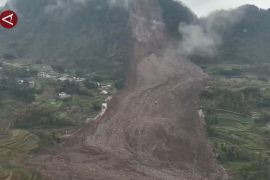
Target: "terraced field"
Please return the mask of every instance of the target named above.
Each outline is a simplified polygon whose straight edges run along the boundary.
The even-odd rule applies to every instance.
[[[270,107],[268,102],[270,89],[269,79],[258,71],[255,73],[249,70],[253,67],[252,66],[226,65],[220,65],[216,66],[211,66],[205,69],[212,76],[207,88],[202,94],[203,109],[205,113],[208,132],[212,143],[215,148],[215,154],[230,175],[230,179],[241,180],[251,180],[253,179],[268,180],[270,176],[270,146],[269,142],[270,138],[270,129],[269,125],[270,119],[269,113]],[[234,74],[230,74],[233,68]]]
[[[79,81],[76,81],[76,74],[72,73],[68,75],[59,74],[52,70],[51,66],[43,65],[37,68],[30,65],[14,64],[8,63],[8,65],[3,66],[0,75],[0,168],[0,180],[20,180],[37,179],[41,177],[38,174],[30,170],[25,167],[25,159],[28,155],[33,154],[46,149],[61,142],[63,137],[65,138],[72,134],[85,125],[86,120],[92,120],[98,114],[101,109],[101,105],[110,94],[116,92],[115,81],[108,79],[98,82],[92,79],[92,76],[86,76]],[[37,72],[44,72],[44,68],[49,69],[47,73],[51,73],[51,75],[58,74],[54,78],[47,78],[40,76]],[[71,97],[62,99],[59,95],[63,91]],[[67,81],[62,81],[57,78],[65,76],[69,77]],[[30,71],[36,72],[28,76],[24,75]],[[100,93],[105,89],[108,94]]]
[[[11,131],[6,131],[1,133],[0,144],[0,179],[7,180],[20,180],[35,180],[40,178],[40,177],[37,173],[29,171],[29,170],[22,167],[21,164],[28,153],[37,148],[38,146],[39,138],[36,136],[26,131],[20,130],[9,130]]]
[[[8,128],[10,125],[10,119],[13,119],[16,115],[18,111],[18,110],[23,109],[25,105],[12,97],[11,97],[8,95],[1,92],[0,97],[0,128]]]

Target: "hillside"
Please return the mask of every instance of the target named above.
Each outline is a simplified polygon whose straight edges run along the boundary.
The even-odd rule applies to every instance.
[[[1,42],[6,42],[0,44],[0,56],[4,59],[29,63],[41,63],[57,65],[64,65],[65,68],[76,67],[80,69],[95,72],[111,78],[119,78],[123,77],[130,57],[129,50],[131,45],[130,32],[128,24],[128,14],[127,9],[117,5],[110,5],[107,0],[73,1],[39,0],[41,1],[30,0],[11,0],[5,8],[15,9],[20,17],[20,21],[17,27],[11,31],[0,29],[0,36]]]
[[[226,174],[216,162],[206,138],[203,126],[198,113],[198,97],[207,76],[194,64],[179,56],[175,50],[170,48],[173,44],[170,40],[169,30],[163,20],[163,15],[167,13],[162,11],[163,6],[156,1],[135,0],[131,2],[129,18],[129,23],[131,27],[132,36],[134,40],[132,49],[131,68],[129,73],[127,86],[113,97],[104,116],[95,120],[64,143],[48,152],[41,153],[36,156],[32,156],[29,161],[30,167],[35,167],[46,179],[86,179],[90,177],[94,179],[140,179],[144,180],[161,179],[175,180],[182,179],[226,179]]]
[[[24,163],[26,156],[48,149],[61,142],[96,117],[100,113],[107,98],[123,87],[125,76],[128,70],[131,44],[130,28],[128,24],[128,10],[120,4],[109,4],[107,0],[73,1],[43,0],[37,1],[33,0],[10,0],[5,8],[12,9],[18,13],[19,22],[15,29],[7,30],[0,28],[0,135],[2,145],[0,152],[0,178],[17,179],[40,179],[40,175],[35,171],[26,167]]]
[[[5,8],[14,9],[21,18],[16,28],[10,31],[0,28],[0,140],[3,144],[0,151],[0,179],[63,179],[124,180],[128,179],[151,180],[222,180],[233,179],[240,180],[269,180],[270,154],[269,138],[270,81],[270,11],[260,9],[252,5],[247,5],[231,10],[216,11],[204,18],[198,18],[189,8],[174,0],[10,0]]]
[[[257,8],[257,7],[249,5],[243,6],[234,11],[243,11],[244,8],[245,13],[241,20],[231,28],[231,30],[226,33],[223,37],[224,41],[224,50],[222,50],[221,56],[226,58],[227,61],[235,62],[239,61],[245,63],[265,63],[270,62],[270,55],[269,51],[270,47],[269,41],[270,43],[270,11]]]
[[[201,19],[201,23],[206,29],[209,28],[214,32],[218,33],[218,34],[222,40],[221,46],[218,46],[218,54],[212,58],[206,57],[202,59],[201,56],[198,60],[201,58],[201,62],[207,62],[214,63],[216,62],[221,63],[223,62],[244,64],[253,63],[270,63],[270,55],[269,51],[270,47],[269,43],[270,39],[269,30],[270,32],[270,10],[259,9],[258,7],[251,5],[245,5],[233,10],[223,10],[212,13],[208,17]],[[192,58],[196,60],[196,56]]]
[[[269,68],[270,58],[269,54],[270,42],[270,23],[269,19],[270,15],[270,11],[261,9],[251,5],[245,5],[234,10],[226,11],[218,11],[212,14],[208,17],[200,20],[203,27],[208,30],[210,37],[221,38],[215,42],[216,54],[211,56],[191,55],[191,58],[203,68],[210,78],[204,90],[201,95],[201,107],[205,113],[208,135],[214,147],[216,157],[226,170],[230,178],[238,180],[257,179],[264,180],[269,179],[270,166],[269,155],[270,150],[269,141],[269,95],[270,89]]]

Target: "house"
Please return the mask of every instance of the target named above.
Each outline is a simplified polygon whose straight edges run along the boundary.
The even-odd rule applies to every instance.
[[[29,87],[34,88],[35,86],[35,81],[33,80],[32,80],[28,81],[28,83]]]
[[[59,98],[62,99],[67,99],[71,97],[72,96],[64,92],[62,92],[58,94]]]
[[[38,75],[38,77],[45,78],[51,78],[51,77],[48,73],[44,72],[39,72]]]
[[[110,94],[109,93],[108,91],[104,90],[103,91],[102,89],[101,94],[106,95]]]
[[[17,80],[18,85],[19,84],[23,84],[24,82],[24,80]]]
[[[85,78],[74,77],[75,81],[77,82],[81,82],[85,81]]]
[[[106,104],[108,103],[102,103],[102,111],[106,111],[108,105]]]
[[[100,87],[101,92],[100,93],[104,95],[105,95],[109,94],[112,87],[112,85],[110,84],[106,84],[108,85],[101,85],[101,89]]]
[[[46,75],[46,73],[44,72],[39,72],[38,75],[38,77],[40,77],[44,78]]]
[[[57,79],[60,81],[65,81],[69,79],[65,76],[63,76]]]
[[[104,90],[105,90],[109,91],[112,87],[112,85],[110,84],[103,84],[102,86],[101,84],[101,89]]]

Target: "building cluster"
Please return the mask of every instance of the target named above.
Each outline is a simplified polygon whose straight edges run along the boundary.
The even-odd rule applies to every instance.
[[[99,86],[100,88],[100,93],[104,95],[107,95],[111,93],[112,85],[110,84],[104,84]]]
[[[58,80],[63,82],[64,81],[77,82],[81,82],[85,81],[85,78],[76,77],[65,74],[55,74],[53,73],[51,74],[47,72],[42,71],[38,73],[38,77],[42,78],[51,79]]]

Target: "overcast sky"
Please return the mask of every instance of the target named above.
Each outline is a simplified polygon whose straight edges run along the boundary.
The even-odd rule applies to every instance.
[[[3,6],[6,2],[8,0],[0,0],[0,6]]]
[[[227,9],[234,8],[240,6],[244,4],[253,4],[261,8],[267,9],[270,8],[270,0],[178,0],[181,1],[189,7],[199,16],[204,16],[215,10],[222,9]],[[8,0],[0,0],[0,6],[3,6],[6,2]]]
[[[181,1],[189,7],[199,16],[204,16],[215,10],[222,9],[229,9],[233,8],[246,4],[252,4],[257,6],[261,8],[267,9],[270,8],[270,0],[179,0]]]

